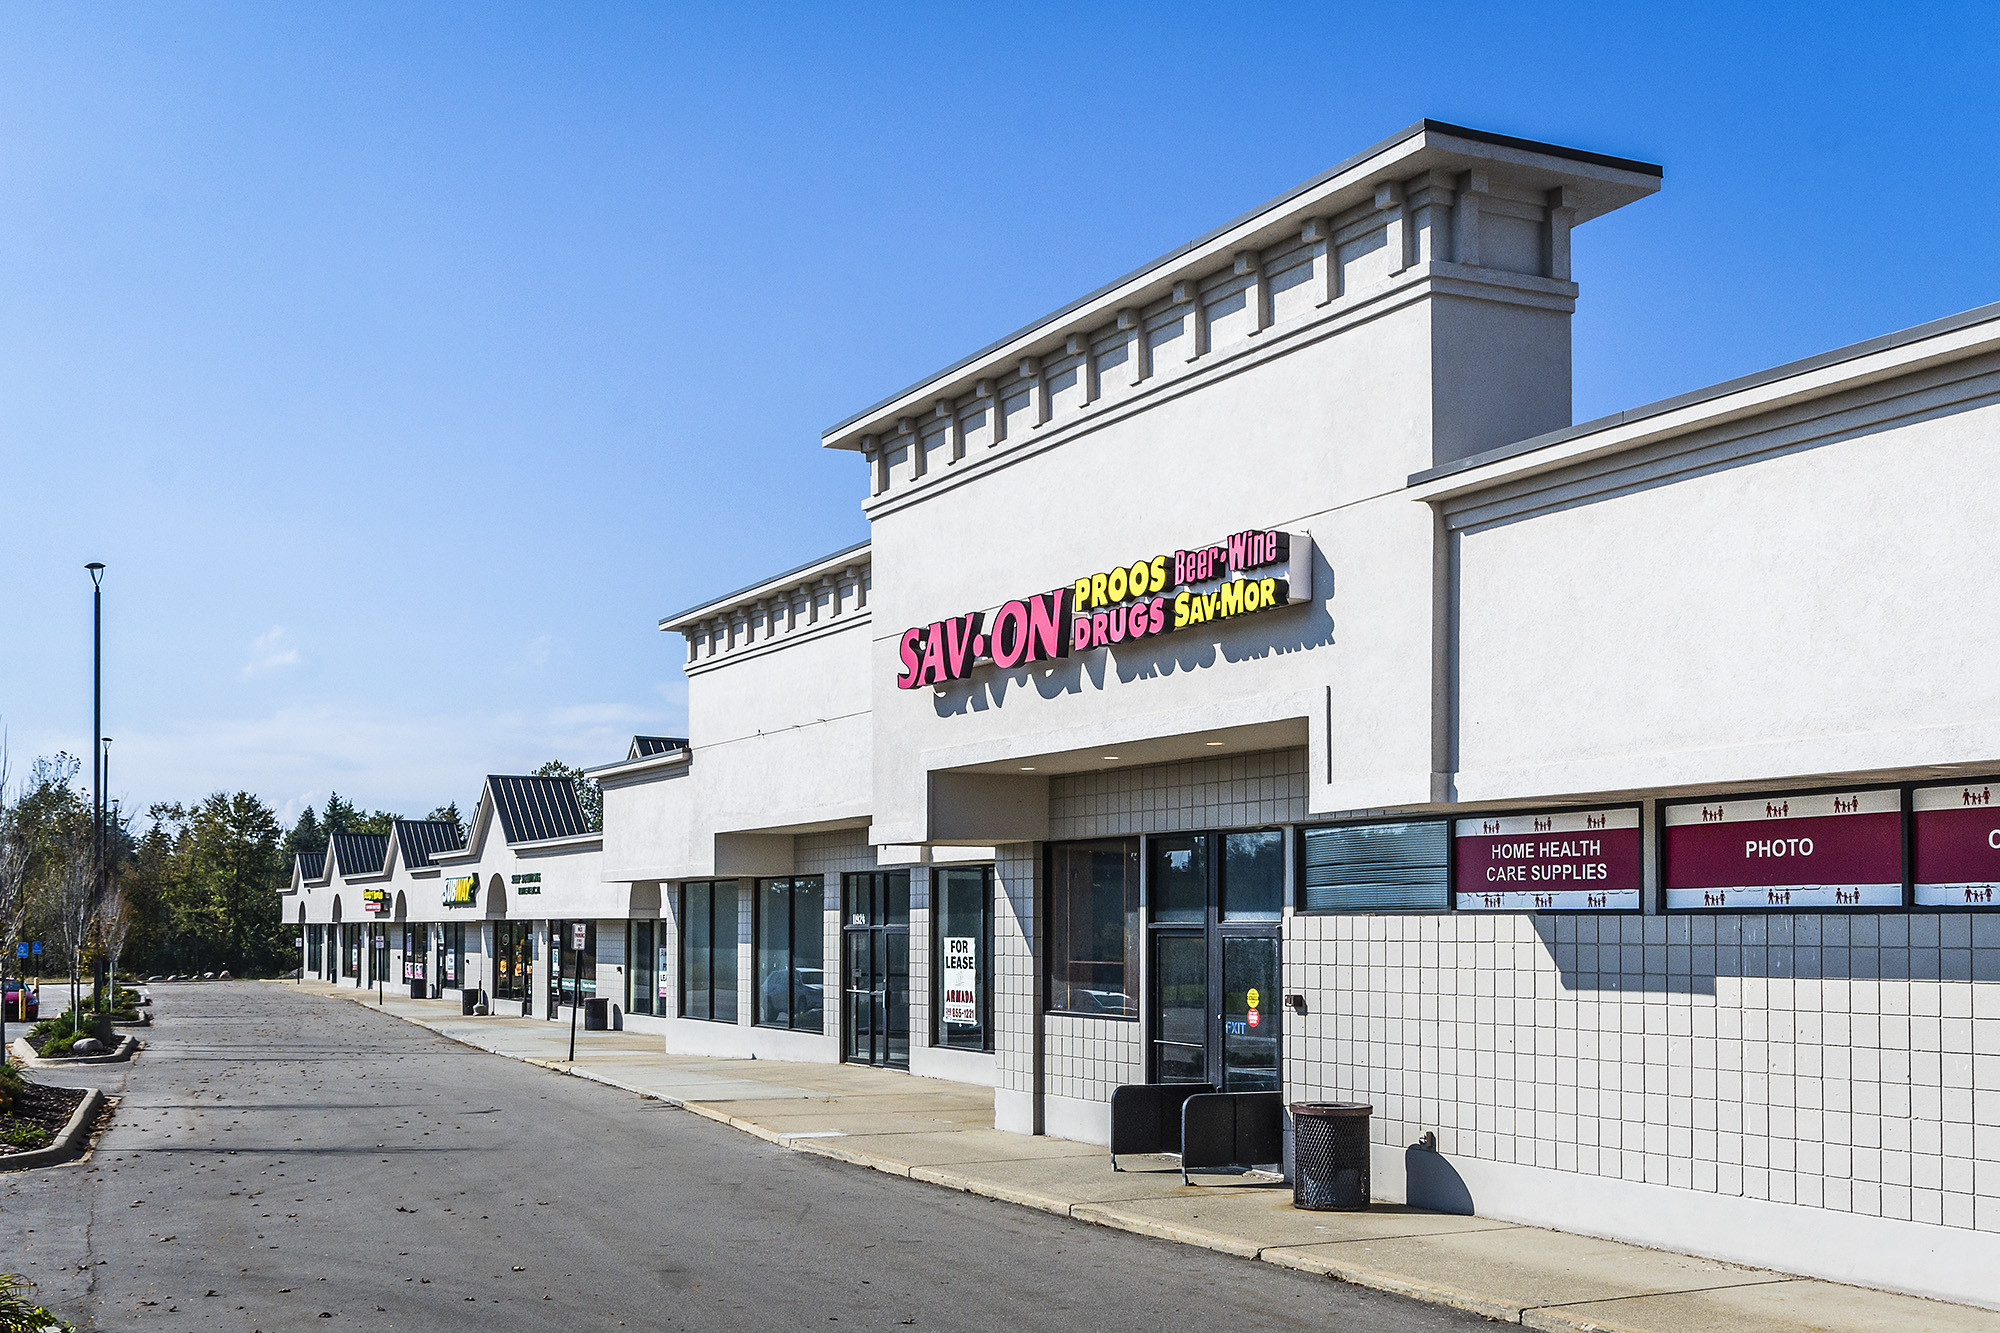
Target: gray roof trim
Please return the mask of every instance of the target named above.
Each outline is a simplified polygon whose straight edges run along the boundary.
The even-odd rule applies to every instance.
[[[1603,431],[1896,348],[2000,318],[2000,302],[1956,314],[1623,411],[1411,474],[1406,485],[1416,486]]]
[[[728,603],[761,587],[779,582],[823,564],[868,550],[872,540],[866,539],[856,544],[803,563],[790,569],[758,579],[726,594],[705,599],[673,615],[662,618],[658,627],[662,630],[695,614],[722,603]]]
[[[823,440],[884,409],[930,383],[962,371],[1042,327],[1058,321],[1114,291],[1197,250],[1256,217],[1275,210],[1361,164],[1421,134],[1433,132],[1480,143],[1663,178],[1663,166],[1425,119],[1414,123],[1294,187],[1014,331],[836,423],[821,432]]]

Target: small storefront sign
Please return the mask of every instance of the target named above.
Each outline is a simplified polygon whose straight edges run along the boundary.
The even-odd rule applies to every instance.
[[[1996,783],[1985,782],[1918,788],[1913,793],[1915,902],[1919,907],[2000,907],[2000,804],[1996,800]]]
[[[1201,624],[1311,601],[1313,546],[1310,535],[1250,529],[1211,546],[1140,558],[1111,570],[1083,575],[1069,585],[1004,603],[990,618],[981,610],[907,629],[900,637],[898,688],[911,689],[967,678],[981,664],[1010,669],[1170,633]]]
[[[448,877],[443,882],[442,905],[448,907],[474,905],[478,883],[476,874],[458,877]]]
[[[572,924],[572,937],[571,944],[572,950],[579,953],[586,947],[587,939],[587,926],[585,922],[578,921]]]
[[[389,905],[386,890],[379,888],[364,888],[362,895],[365,910],[374,913],[382,913],[388,911]]]
[[[980,1022],[977,995],[977,941],[974,937],[954,936],[941,939],[943,954],[940,973],[940,1000],[942,1021],[949,1026],[977,1027]]]
[[[1456,820],[1454,828],[1454,847],[1456,908],[1462,911],[1515,912],[1637,911],[1642,907],[1641,835],[1638,809],[1629,807],[1511,816],[1492,816]]]
[[[1816,794],[1695,802],[1664,807],[1666,907],[1695,910],[1893,908],[1903,905],[1901,794],[1892,788]]]
[[[541,891],[541,874],[537,872],[511,874],[510,880],[514,893],[521,895],[538,895]]]
[[[657,993],[659,998],[666,999],[671,992],[670,970],[673,960],[672,950],[663,947],[657,950],[657,963],[655,975],[657,979]]]

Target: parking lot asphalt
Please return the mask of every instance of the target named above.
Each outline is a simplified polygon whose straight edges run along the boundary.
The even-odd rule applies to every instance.
[[[1099,1227],[797,1153],[631,1094],[477,1051],[386,1015],[256,982],[153,986],[158,1020],[134,1064],[46,1075],[53,1081],[96,1084],[120,1099],[110,1126],[85,1162],[0,1178],[0,1268],[27,1273],[51,1307],[84,1327],[107,1329],[593,1330],[614,1328],[1048,1330],[1444,1330],[1486,1325],[1475,1316],[1191,1247]]]

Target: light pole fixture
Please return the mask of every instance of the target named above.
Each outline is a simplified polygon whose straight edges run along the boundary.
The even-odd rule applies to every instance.
[[[101,710],[101,644],[102,580],[106,565],[95,561],[85,565],[93,584],[93,774],[92,914],[96,913],[103,889],[105,850],[104,807],[105,757]],[[96,979],[100,995],[103,983],[101,975]]]

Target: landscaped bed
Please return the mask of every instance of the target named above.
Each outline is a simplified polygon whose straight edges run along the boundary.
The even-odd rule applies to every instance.
[[[86,1089],[58,1087],[28,1081],[10,1066],[0,1077],[0,1158],[47,1147],[61,1131],[86,1095]]]

